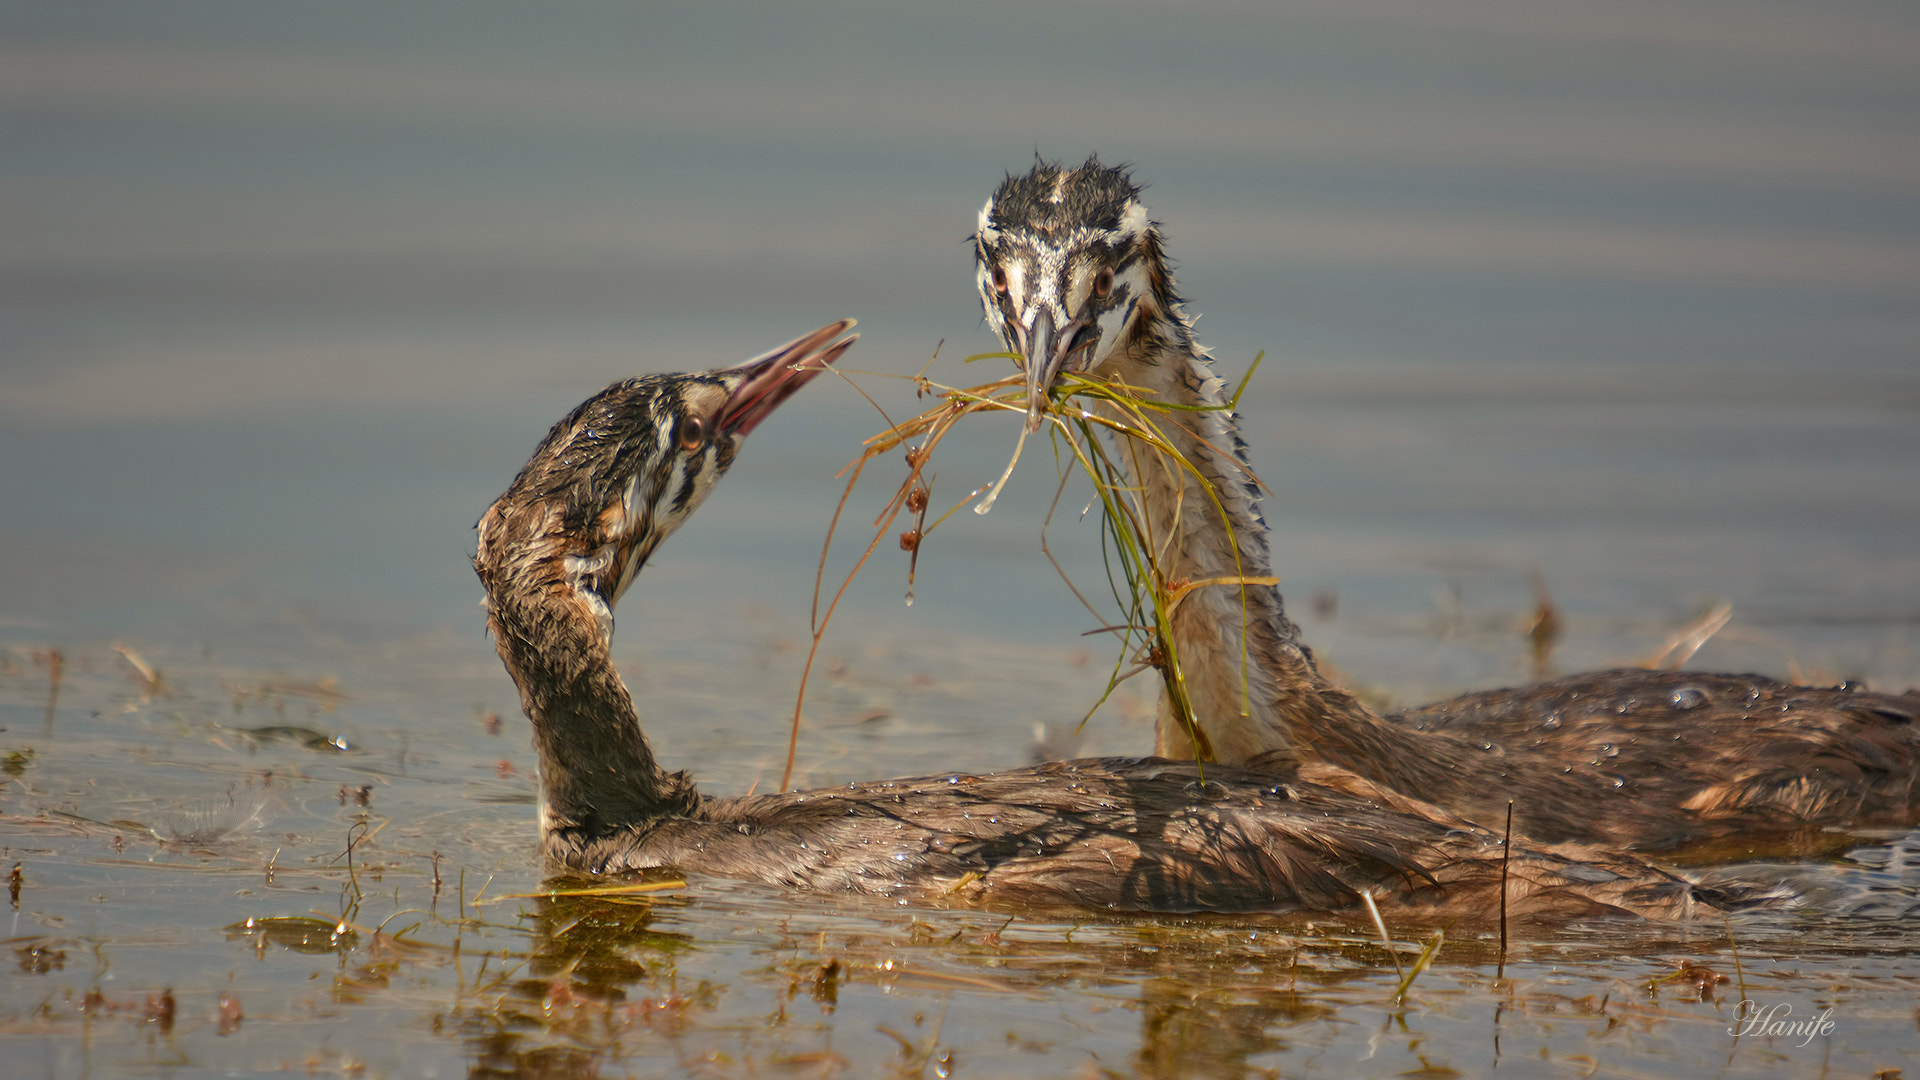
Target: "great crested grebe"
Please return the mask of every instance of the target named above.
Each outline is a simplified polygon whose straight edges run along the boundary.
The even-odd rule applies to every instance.
[[[1503,873],[1500,837],[1445,815],[1410,812],[1274,772],[1257,771],[1155,759],[1091,759],[983,775],[960,773],[857,784],[809,792],[712,798],[658,765],[609,653],[614,605],[656,546],[687,518],[731,464],[748,432],[854,342],[842,320],[752,362],[705,373],[648,376],[615,383],[556,423],[505,493],[480,518],[474,566],[485,587],[490,630],[533,726],[540,769],[541,829],[545,853],[569,867],[598,873],[660,866],[801,888],[943,902],[1034,904],[1151,911],[1335,909],[1358,903],[1363,892],[1402,914],[1437,908],[1481,918],[1497,910]],[[1542,920],[1621,912],[1668,920],[1729,900],[1625,856],[1577,847],[1514,846],[1507,895],[1515,915]]]
[[[1175,611],[1171,630],[1199,733],[1190,733],[1172,717],[1164,693],[1155,751],[1166,757],[1205,756],[1224,763],[1296,767],[1303,777],[1378,797],[1390,791],[1487,825],[1502,820],[1512,798],[1519,827],[1537,842],[1587,841],[1665,851],[1735,838],[1759,851],[1775,843],[1802,845],[1823,827],[1914,824],[1920,805],[1920,697],[1788,685],[1761,677],[1627,670],[1595,672],[1524,688],[1472,694],[1382,718],[1321,674],[1274,586],[1215,585],[1193,590]],[[1168,415],[1161,429],[1199,473],[1173,468],[1131,439],[1118,439],[1154,543],[1167,546],[1170,581],[1269,576],[1269,539],[1235,415],[1185,312],[1154,223],[1127,171],[1091,159],[1076,168],[1041,162],[1024,176],[1008,176],[981,211],[974,243],[978,289],[988,325],[1026,362],[1032,431],[1062,370],[1118,380],[1186,410]]]

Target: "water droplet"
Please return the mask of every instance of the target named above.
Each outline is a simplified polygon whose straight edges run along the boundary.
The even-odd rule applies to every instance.
[[[1696,709],[1708,704],[1711,699],[1704,689],[1692,685],[1675,689],[1669,697],[1669,703],[1673,708],[1684,711]]]

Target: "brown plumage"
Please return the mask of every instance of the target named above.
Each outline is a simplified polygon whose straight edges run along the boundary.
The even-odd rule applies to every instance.
[[[1920,802],[1920,694],[1893,696],[1854,689],[1796,686],[1757,676],[1624,669],[1587,673],[1529,686],[1470,694],[1393,714],[1370,746],[1344,732],[1324,732],[1314,754],[1360,772],[1422,768],[1415,762],[1446,761],[1449,768],[1423,770],[1425,796],[1469,817],[1486,814],[1510,796],[1527,808],[1516,816],[1536,840],[1599,839],[1655,851],[1707,845],[1735,857],[1847,844],[1830,827],[1912,825]]]
[[[1804,851],[1826,828],[1913,824],[1920,819],[1920,697],[1790,686],[1759,677],[1625,671],[1598,672],[1524,688],[1472,694],[1382,718],[1320,673],[1274,586],[1212,586],[1190,593],[1172,619],[1172,637],[1198,730],[1190,733],[1162,702],[1156,753],[1296,769],[1315,781],[1405,805],[1426,804],[1486,825],[1502,821],[1511,798],[1518,828],[1539,842],[1582,841],[1646,850],[1708,849],[1719,854]],[[1179,408],[1160,418],[1163,433],[1194,468],[1182,471],[1125,438],[1118,450],[1138,487],[1136,508],[1173,581],[1270,576],[1269,535],[1225,388],[1196,340],[1166,260],[1162,238],[1127,171],[1090,160],[1075,168],[1041,162],[1027,175],[1007,178],[982,210],[975,239],[977,282],[987,322],[1026,361],[1033,422],[1062,370],[1115,379]]]
[[[695,508],[730,463],[745,432],[851,343],[838,322],[745,366],[702,374],[646,377],[615,384],[557,423],[511,486],[481,518],[475,567],[486,588],[490,626],[503,662],[519,687],[540,760],[542,845],[560,863],[592,873],[663,866],[807,889],[950,902],[1165,911],[1329,909],[1353,906],[1365,892],[1402,916],[1442,909],[1448,918],[1489,916],[1500,908],[1501,838],[1444,814],[1409,810],[1311,783],[1284,767],[1258,772],[1182,761],[1086,759],[988,775],[955,774],[858,784],[822,791],[724,798],[703,797],[686,775],[660,768],[609,655],[613,605],[654,547]],[[1507,893],[1516,917],[1556,919],[1608,912],[1683,919],[1701,905],[1733,902],[1625,856],[1582,849],[1516,846]]]

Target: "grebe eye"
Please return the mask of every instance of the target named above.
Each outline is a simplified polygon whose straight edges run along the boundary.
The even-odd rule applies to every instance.
[[[991,272],[991,283],[996,292],[1004,295],[1008,290],[1008,278],[1004,269],[996,266]]]
[[[682,423],[680,433],[680,444],[683,449],[690,452],[697,450],[706,442],[707,428],[706,421],[699,417],[690,417]]]
[[[1097,298],[1107,298],[1113,290],[1114,276],[1111,269],[1102,269],[1096,277],[1093,284],[1093,295]]]

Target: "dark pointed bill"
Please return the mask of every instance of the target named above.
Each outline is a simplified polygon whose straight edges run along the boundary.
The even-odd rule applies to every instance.
[[[1029,403],[1026,426],[1028,433],[1036,431],[1041,422],[1041,414],[1048,399],[1049,390],[1058,373],[1060,358],[1055,356],[1055,329],[1050,311],[1043,307],[1036,314],[1033,328],[1026,336],[1026,380]]]
[[[726,369],[747,376],[732,392],[717,421],[720,428],[736,436],[746,436],[780,404],[821,372],[858,340],[859,334],[839,337],[857,323],[852,319],[841,319],[761,356]]]
[[[1065,328],[1055,329],[1052,313],[1043,306],[1036,315],[1033,328],[1025,337],[1027,387],[1029,396],[1026,430],[1029,434],[1037,430],[1052,386],[1062,370],[1067,368],[1067,359],[1074,350],[1076,338],[1090,323],[1085,317],[1074,319]]]

